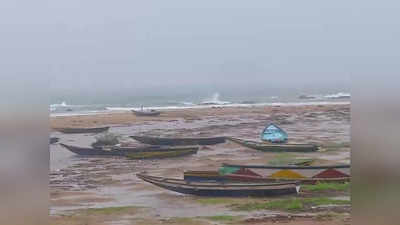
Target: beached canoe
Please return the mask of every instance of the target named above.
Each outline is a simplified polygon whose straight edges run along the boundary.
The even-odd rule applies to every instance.
[[[245,165],[231,164],[223,163],[223,167],[232,167],[239,168],[258,169],[286,169],[305,170],[311,170],[330,169],[342,169],[349,168],[352,166],[348,164],[334,165],[330,165],[310,166],[305,166],[287,165],[283,165],[279,166],[273,165]]]
[[[73,146],[60,143],[60,145],[64,147],[70,151],[76,154],[84,156],[125,156],[149,152],[158,152],[156,153],[165,152],[177,152],[190,150],[197,151],[199,147],[176,147],[156,146],[134,147],[104,147],[100,148],[100,147],[96,148],[82,147]]]
[[[50,137],[49,142],[50,144],[54,144],[58,142],[59,140],[59,138],[57,137]]]
[[[313,152],[318,150],[318,146],[311,144],[278,144],[266,143],[251,141],[234,138],[230,137],[226,139],[228,139],[236,143],[249,148],[266,152]]]
[[[178,150],[168,151],[154,151],[142,152],[130,153],[126,154],[126,158],[127,157],[134,160],[141,159],[159,159],[170,158],[181,157],[189,155],[196,154],[198,150],[198,147],[189,147],[187,148],[182,148]]]
[[[226,142],[225,141],[225,137],[218,137],[196,138],[164,138],[160,137],[140,136],[132,136],[130,137],[138,141],[146,144],[157,145],[162,145],[181,146],[202,145],[213,145]]]
[[[184,180],[188,182],[241,182],[246,183],[251,182],[255,183],[264,182],[298,182],[301,184],[305,184],[328,183],[341,183],[350,182],[351,178],[350,176],[346,176],[326,178],[310,177],[311,178],[306,177],[302,178],[279,178],[263,177],[258,175],[244,174],[227,174],[223,175],[216,171],[184,171]]]
[[[245,197],[252,196],[267,196],[291,194],[297,194],[300,188],[298,182],[281,182],[275,183],[267,182],[259,183],[261,182],[253,183],[223,182],[225,183],[217,182],[188,182],[184,180],[152,176],[140,173],[136,176],[145,181],[165,189],[179,193],[203,196],[241,196]]]
[[[55,130],[62,133],[71,134],[88,133],[100,133],[108,131],[110,127],[108,126],[104,127],[100,127],[86,128],[54,128],[54,130]]]
[[[140,111],[134,110],[131,111],[137,116],[158,116],[162,113],[160,111],[152,110],[147,111],[143,110]]]

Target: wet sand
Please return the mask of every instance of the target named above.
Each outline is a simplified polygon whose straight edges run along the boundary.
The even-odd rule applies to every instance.
[[[138,172],[146,171],[152,174],[173,177],[182,177],[185,170],[208,170],[217,169],[222,163],[265,164],[277,157],[279,153],[265,153],[243,147],[229,141],[222,144],[204,147],[195,155],[180,158],[157,160],[129,160],[119,157],[79,157],[58,145],[51,145],[51,170],[50,179],[51,201],[51,214],[56,224],[78,224],[83,218],[67,223],[67,218],[60,216],[67,214],[78,215],[81,210],[89,208],[128,207],[137,207],[141,209],[140,216],[134,216],[129,213],[118,215],[111,220],[120,222],[107,222],[110,218],[106,216],[103,221],[88,222],[87,224],[140,224],[145,221],[149,224],[162,224],[166,221],[170,224],[180,224],[179,221],[167,221],[179,218],[191,218],[230,215],[247,224],[272,224],[273,220],[246,220],[253,218],[260,218],[260,215],[281,215],[280,211],[237,212],[226,205],[204,205],[198,202],[203,198],[174,193],[143,182],[134,175]],[[172,136],[229,136],[258,141],[260,131],[270,122],[276,123],[289,133],[291,143],[315,143],[327,146],[326,151],[311,153],[290,153],[291,158],[316,158],[316,164],[350,163],[350,105],[324,105],[322,106],[299,106],[236,108],[188,109],[164,112],[160,117],[137,117],[130,113],[124,112],[100,115],[61,117],[51,117],[51,127],[81,127],[111,125],[110,132],[122,135],[125,141],[135,142],[127,136],[141,134]],[[89,146],[95,139],[93,134],[76,134],[70,135],[52,132],[52,136],[59,137],[61,142],[81,146]],[[337,218],[324,221],[315,222],[316,215],[309,218],[298,218],[296,223],[291,220],[287,224],[338,224]],[[200,219],[186,224],[214,224],[206,219]],[[348,197],[348,193],[338,193],[330,196],[335,197]],[[263,202],[270,198],[262,198]],[[249,198],[255,201],[261,200]]]

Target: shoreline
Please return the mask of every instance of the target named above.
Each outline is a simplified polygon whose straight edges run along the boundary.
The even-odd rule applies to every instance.
[[[149,109],[163,111],[177,110],[194,109],[199,109],[222,108],[226,108],[245,107],[250,108],[255,107],[278,106],[284,107],[287,106],[297,106],[320,105],[346,105],[352,103],[349,101],[317,101],[313,102],[285,102],[263,103],[256,103],[248,104],[240,103],[218,104],[201,105],[179,106],[160,106],[146,107],[146,109]],[[91,115],[103,114],[114,113],[118,113],[134,110],[140,110],[140,107],[105,107],[105,110],[93,110],[72,112],[54,113],[50,113],[50,117],[64,117],[68,116]]]
[[[287,164],[296,160],[312,158],[315,165],[350,164],[350,120],[351,104],[343,104],[288,106],[236,107],[220,107],[197,109],[184,109],[163,111],[159,117],[137,117],[131,112],[123,112],[94,115],[58,117],[50,117],[51,127],[75,127],[111,126],[110,131],[121,136],[123,140],[135,144],[139,144],[128,136],[139,134],[159,136],[197,136],[223,136],[238,137],[248,140],[258,140],[261,131],[270,122],[276,123],[290,135],[290,143],[316,143],[326,147],[320,151],[309,153],[289,153],[263,152],[242,146],[230,141],[205,147],[193,155],[175,158],[147,160],[130,160],[123,157],[80,157],[59,145],[51,145],[50,199],[52,224],[80,224],[85,221],[88,225],[102,224],[106,221],[126,221],[120,224],[167,224],[198,224],[211,225],[216,223],[206,218],[219,218],[225,214],[230,221],[218,224],[271,224],[276,221],[289,222],[288,224],[323,224],[327,225],[342,224],[344,220],[349,221],[351,206],[347,204],[350,198],[349,184],[335,184],[338,189],[315,191],[305,189],[295,198],[304,202],[324,200],[332,201],[329,207],[304,204],[300,213],[307,213],[311,218],[298,218],[284,207],[271,211],[267,208],[258,210],[239,212],[231,206],[235,204],[256,206],[268,202],[286,203],[288,196],[254,198],[222,198],[202,197],[177,194],[144,182],[134,174],[145,171],[153,175],[174,178],[181,178],[185,170],[218,170],[223,163],[256,165],[277,164]],[[94,141],[96,136],[91,134],[66,134],[55,132],[51,134],[60,138],[60,143],[82,146],[88,146]],[[311,177],[320,171],[298,171],[302,176]],[[321,215],[330,215],[331,211],[338,213],[336,217],[328,217],[321,223]],[[263,176],[268,176],[275,171],[254,170]],[[275,214],[279,219],[268,219]],[[284,215],[290,215],[290,222]],[[204,216],[199,223],[199,215]],[[132,217],[135,213],[140,219]],[[70,213],[71,217],[63,216]]]
[[[351,106],[351,102],[311,102],[309,103],[293,103],[277,104],[273,103],[266,105],[230,105],[232,106],[222,105],[217,106],[213,105],[210,105],[198,107],[186,107],[163,110],[161,115],[157,117],[137,117],[130,112],[130,109],[122,110],[108,111],[95,113],[60,115],[50,115],[50,124],[51,128],[71,127],[92,127],[108,125],[131,125],[139,122],[154,121],[166,121],[174,119],[195,120],[200,117],[209,116],[236,115],[246,113],[276,113],[280,112],[285,113],[290,113],[299,110],[304,110],[308,111],[314,108],[321,110],[321,108],[325,108],[330,109],[342,106],[347,107]],[[157,107],[149,107],[149,109],[157,109]]]

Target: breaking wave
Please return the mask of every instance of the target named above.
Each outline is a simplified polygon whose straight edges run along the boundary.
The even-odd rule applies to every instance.
[[[201,102],[201,105],[224,105],[229,104],[232,102],[226,101],[221,101],[220,99],[220,95],[217,91],[216,93],[214,93],[212,97]]]
[[[340,92],[336,94],[326,95],[323,97],[330,99],[346,99],[351,98],[351,94],[349,93]]]

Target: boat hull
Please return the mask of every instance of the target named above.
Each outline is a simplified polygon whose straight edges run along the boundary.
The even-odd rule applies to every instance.
[[[127,156],[128,154],[132,155],[145,152],[163,152],[186,151],[193,151],[197,152],[198,148],[199,147],[175,147],[173,148],[169,147],[153,146],[137,148],[129,148],[125,147],[119,148],[114,148],[111,150],[106,150],[98,148],[89,148],[73,146],[60,143],[60,145],[64,147],[70,151],[76,154],[84,156]]]
[[[129,153],[125,155],[130,159],[136,160],[139,159],[156,159],[173,158],[186,156],[190,155],[195,154],[197,153],[198,149],[196,146],[195,148],[185,149],[187,150],[167,151],[154,151],[150,152],[134,153]]]
[[[288,194],[297,194],[299,189],[297,183],[290,182],[284,183],[253,183],[249,184],[239,183],[216,183],[218,182],[204,184],[202,183],[195,183],[187,182],[183,180],[175,179],[170,179],[159,177],[148,176],[143,174],[137,174],[137,177],[145,181],[165,189],[183,194],[187,194],[201,196],[235,197],[263,196],[285,195]]]
[[[108,127],[104,127],[88,128],[54,128],[54,130],[55,130],[62,133],[69,134],[89,133],[100,133],[108,131],[110,127],[106,126]]]
[[[239,139],[235,138],[227,138],[230,140],[236,143],[246,147],[261,151],[268,152],[314,152],[318,150],[318,146],[309,144],[270,144],[244,140]]]
[[[133,113],[137,116],[158,116],[162,113],[158,111],[151,111],[145,112],[147,111],[138,111],[132,110]]]
[[[307,170],[326,169],[341,169],[348,168],[352,167],[348,164],[338,165],[331,165],[311,166],[305,166],[285,165],[280,166],[268,165],[244,165],[230,164],[224,163],[223,166],[228,167],[246,168],[251,169],[288,169],[303,170]]]
[[[154,145],[163,145],[180,146],[201,145],[213,145],[223,143],[225,142],[225,137],[221,137],[199,138],[163,138],[159,137],[139,136],[132,136],[130,137],[142,143]]]
[[[298,182],[301,184],[305,184],[328,183],[343,183],[350,182],[351,177],[327,178],[292,178],[294,179],[286,178],[273,178],[254,176],[242,175],[238,174],[216,175],[217,171],[201,171],[202,175],[199,173],[200,171],[188,171],[184,173],[184,180],[191,182],[234,182],[232,181],[241,182],[253,183],[272,182]]]

